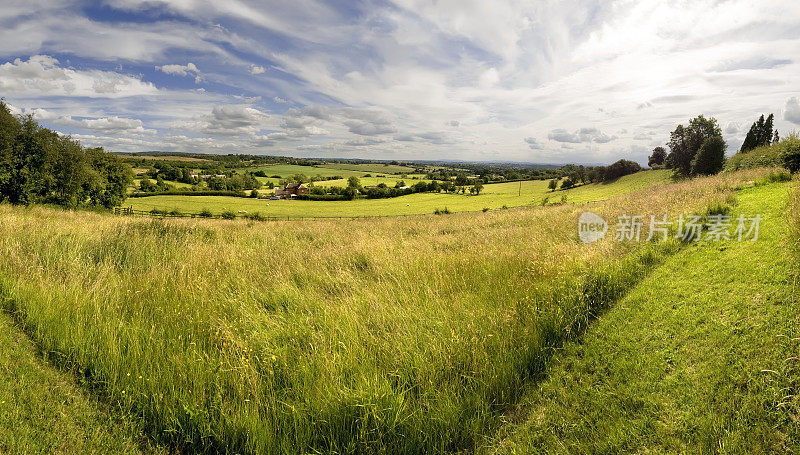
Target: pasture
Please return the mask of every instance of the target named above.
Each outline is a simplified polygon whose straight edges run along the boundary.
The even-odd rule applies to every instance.
[[[480,195],[435,193],[419,193],[388,199],[358,199],[350,201],[303,201],[283,200],[277,201],[215,196],[153,196],[129,199],[124,205],[147,211],[154,209],[171,211],[176,209],[184,213],[198,213],[206,208],[216,215],[225,210],[257,212],[265,216],[286,217],[354,217],[430,214],[437,209],[447,209],[454,212],[479,211],[485,208],[494,209],[530,205],[541,205],[547,197],[550,203],[558,203],[565,195],[567,203],[579,203],[603,200],[619,195],[669,182],[670,171],[645,171],[623,177],[614,182],[588,185],[552,192],[546,188],[549,181],[541,180],[488,184]]]
[[[431,453],[474,450],[509,419],[528,384],[541,375],[563,343],[579,337],[593,320],[662,261],[683,248],[678,242],[628,244],[607,238],[590,246],[578,242],[574,223],[584,206],[565,205],[442,216],[392,217],[359,220],[258,223],[203,220],[147,220],[37,207],[19,208],[0,205],[0,299],[2,307],[56,364],[75,373],[116,412],[134,416],[153,440],[186,451],[274,452]],[[639,181],[570,190],[575,199],[593,200],[600,191],[612,200],[591,204],[591,209],[610,220],[623,213],[692,213],[735,202],[735,192],[762,175],[761,171],[745,171],[657,186]],[[514,183],[494,190],[513,199]],[[544,182],[530,182],[528,199]],[[663,174],[650,173],[645,178],[659,180]]]

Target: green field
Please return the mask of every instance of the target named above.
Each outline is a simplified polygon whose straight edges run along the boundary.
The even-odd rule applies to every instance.
[[[218,196],[154,196],[130,199],[124,204],[138,210],[160,209],[169,211],[175,209],[185,213],[198,213],[205,208],[217,214],[225,210],[256,212],[266,216],[287,217],[340,217],[407,215],[432,213],[437,209],[448,209],[455,212],[472,211],[529,205],[540,205],[547,196],[551,203],[560,202],[564,195],[570,203],[605,200],[618,195],[668,182],[670,178],[670,171],[646,171],[623,177],[614,182],[599,184],[591,184],[568,190],[551,192],[547,188],[548,181],[541,180],[492,184],[485,185],[483,192],[478,196],[469,195],[438,193],[420,193],[389,199],[358,199],[351,201],[294,201],[290,200],[270,201]]]
[[[699,213],[762,208],[767,216],[764,245],[748,251],[750,244],[684,245],[674,240],[662,243],[615,242],[611,236],[588,246],[577,241],[575,222],[585,207],[571,204],[448,215],[262,224],[243,221],[141,219],[42,207],[18,208],[0,204],[0,303],[52,363],[81,378],[81,384],[118,415],[132,416],[151,440],[185,452],[290,453],[435,453],[548,447],[534,426],[545,423],[544,434],[555,434],[555,452],[584,447],[590,452],[683,447],[716,447],[717,436],[730,435],[727,441],[758,442],[762,429],[791,424],[777,413],[750,435],[747,418],[759,415],[762,393],[749,394],[736,374],[733,385],[718,381],[730,372],[760,377],[756,369],[774,369],[773,357],[756,357],[740,369],[725,369],[764,327],[792,313],[768,313],[779,297],[779,265],[750,257],[780,249],[787,183],[760,183],[766,172],[755,170],[665,184],[663,173],[647,173],[604,186],[587,186],[564,193],[589,201],[601,193],[612,199],[590,205],[593,211],[612,221],[622,214]],[[609,359],[559,373],[574,342],[616,314],[619,322],[604,331],[622,337],[607,343]],[[694,251],[729,251],[730,259],[751,259],[722,269],[713,287],[698,289],[699,258],[678,269],[672,261]],[[616,444],[613,420],[602,420],[603,407],[616,404],[625,412],[642,412],[644,426],[632,425],[628,445]],[[638,362],[657,373],[673,364],[683,369],[683,376],[670,376],[676,396],[638,382]],[[577,375],[560,400],[540,413],[536,392],[564,375]],[[576,424],[595,428],[610,444],[581,441],[563,446]],[[659,446],[644,439],[652,421],[676,442]],[[640,346],[644,354],[632,357],[634,364],[614,363],[619,346]],[[676,292],[650,284],[637,291],[649,274],[663,270],[664,287],[677,282]],[[45,393],[46,383],[24,376],[16,381],[33,393]],[[641,300],[622,300],[627,293],[657,299],[658,305],[629,310]],[[597,396],[598,410],[584,408],[606,379],[617,388]],[[663,398],[667,413],[654,412],[647,399]],[[726,290],[758,296],[750,307]],[[33,438],[29,452],[48,452],[46,443]],[[765,337],[751,351],[768,349],[773,338]],[[724,287],[749,272],[753,280]],[[510,198],[514,183],[500,188]],[[641,385],[644,394],[625,395]],[[681,313],[696,320],[682,325]],[[719,431],[717,422],[734,422]],[[647,328],[648,319],[664,325]],[[672,339],[676,346],[661,352]]]
[[[352,176],[362,177],[366,172],[326,166],[325,167],[296,165],[288,164],[277,164],[273,165],[247,167],[238,169],[239,172],[254,172],[262,170],[270,177],[274,175],[278,175],[282,178],[286,178],[298,174],[303,174],[310,178],[318,176],[324,177],[341,176],[345,178]]]
[[[321,167],[333,169],[338,169],[363,172],[363,173],[378,174],[409,174],[413,173],[415,169],[413,167],[378,163],[362,163],[358,164],[336,163],[331,163],[329,164],[321,165]]]

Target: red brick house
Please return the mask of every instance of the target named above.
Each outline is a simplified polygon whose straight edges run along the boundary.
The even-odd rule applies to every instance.
[[[284,188],[275,188],[275,195],[282,198],[287,199],[301,195],[308,194],[308,187],[301,183],[289,183],[284,186]]]

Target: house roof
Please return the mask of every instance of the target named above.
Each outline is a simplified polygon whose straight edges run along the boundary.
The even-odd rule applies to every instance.
[[[294,189],[305,188],[305,186],[301,183],[290,183],[285,185],[285,189]]]

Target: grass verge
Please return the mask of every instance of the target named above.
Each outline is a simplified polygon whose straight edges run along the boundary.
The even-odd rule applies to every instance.
[[[790,271],[793,260],[784,246],[789,238],[786,207],[788,186],[785,182],[752,186],[739,191],[736,213],[764,215],[758,242],[696,243],[668,259],[599,320],[580,343],[570,343],[556,357],[546,379],[532,387],[503,431],[483,448],[482,452],[515,453],[727,452],[740,453],[784,452],[798,449],[797,413],[785,412],[781,404],[791,392],[787,388],[785,364],[795,365],[796,345],[786,342],[799,328]]]

